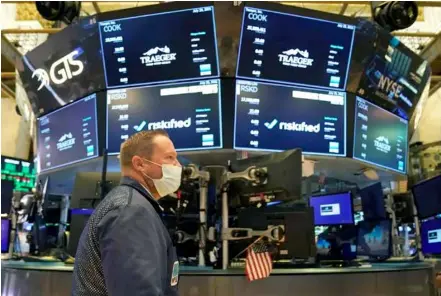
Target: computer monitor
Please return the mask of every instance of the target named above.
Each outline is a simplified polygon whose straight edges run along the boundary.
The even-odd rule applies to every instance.
[[[246,3],[244,8],[236,77],[259,80],[338,90],[344,90],[351,57],[355,28],[351,19],[343,17],[339,18],[334,15],[314,12],[309,10],[270,3],[258,2]]]
[[[387,215],[385,207],[384,197],[381,182],[378,182],[363,188],[360,190],[360,194],[362,203],[362,210],[364,214],[364,219],[368,221],[373,220],[379,220],[386,219]]]
[[[408,141],[408,121],[365,100],[357,96],[356,101],[354,131],[354,139],[353,158],[357,160],[394,171],[403,174],[407,173]]]
[[[274,151],[282,151],[295,148],[302,149],[302,153],[307,154],[341,156],[346,156],[346,96],[344,92],[277,85],[266,83],[241,80],[236,80],[236,103],[234,125],[234,148],[241,150]]]
[[[2,217],[1,220],[1,253],[7,253],[9,252],[10,236],[11,226],[11,222],[9,218]]]
[[[132,9],[105,13],[100,16],[99,26],[107,87],[126,87],[165,82],[180,81],[218,77],[219,71],[214,10],[214,6],[206,3],[190,2],[186,3],[174,3],[140,7]],[[148,37],[144,36],[148,30]]]
[[[345,192],[343,193],[329,194],[325,195],[313,196],[310,197],[309,202],[310,206],[314,208],[314,221],[315,225],[333,225],[354,224],[354,216],[352,196],[350,192]]]
[[[33,163],[24,159],[20,159],[1,155],[1,167],[2,183],[2,187],[4,181],[12,181],[14,185],[14,191],[29,192],[35,186],[36,172],[35,168]],[[3,188],[2,193],[3,195]]]
[[[37,124],[38,155],[41,172],[65,166],[82,161],[94,158],[99,155],[98,138],[97,117],[96,94],[92,94],[39,118]]]
[[[421,234],[422,250],[423,254],[427,255],[429,254],[433,255],[437,255],[441,254],[441,218],[434,218],[421,222]]]
[[[414,202],[417,209],[418,217],[421,219],[425,219],[436,215],[441,213],[441,175],[429,179],[421,182],[413,186],[412,190],[414,199]]]
[[[218,149],[223,147],[222,138],[221,93],[219,80],[203,80],[205,81],[187,82],[145,87],[113,90],[107,91],[107,148],[109,154],[119,154],[121,143],[137,132],[159,129],[166,130],[174,144],[177,151]]]
[[[68,248],[68,252],[71,256],[75,256],[80,238],[83,231],[89,219],[93,212],[93,209],[72,208],[70,211],[71,218],[70,225],[70,231]]]
[[[392,224],[391,220],[381,220],[377,221],[363,221],[358,224],[357,254],[357,255],[362,256],[367,256],[371,258],[381,259],[385,259],[391,256],[392,250]]]
[[[14,182],[10,180],[2,180],[1,183],[1,214],[9,214],[11,210],[12,200],[14,188]]]
[[[301,198],[302,161],[301,152],[299,148],[282,152],[247,158],[248,159],[236,160],[231,162],[231,172],[243,172],[250,167],[254,166],[258,168],[265,168],[267,175],[265,184],[260,184],[255,186],[251,186],[248,181],[244,181],[238,180],[231,183],[231,192],[243,196],[252,196],[267,193],[274,194],[277,200],[296,200]]]

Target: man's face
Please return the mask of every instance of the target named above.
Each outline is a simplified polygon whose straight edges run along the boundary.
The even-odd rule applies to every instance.
[[[177,158],[177,153],[173,144],[171,140],[167,137],[161,135],[154,138],[154,146],[150,160],[155,163],[160,165],[165,164],[169,164],[177,166],[181,166]],[[159,166],[149,162],[144,161],[144,166],[145,170],[144,172],[149,176],[154,179],[158,179],[162,178],[162,168]]]

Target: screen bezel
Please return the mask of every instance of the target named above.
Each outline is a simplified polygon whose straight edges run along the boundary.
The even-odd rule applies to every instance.
[[[233,149],[241,151],[264,152],[278,152],[287,151],[282,149],[278,150],[243,147],[236,146],[236,129],[238,116],[237,115],[237,96],[236,92],[238,83],[240,81],[251,82],[259,84],[270,85],[279,87],[292,88],[298,88],[305,89],[311,91],[319,90],[320,91],[331,91],[329,90],[317,89],[297,86],[291,85],[282,85],[274,83],[267,82],[255,81],[248,79],[235,79],[234,98],[234,112],[233,135]],[[347,108],[347,93],[343,91],[338,91],[344,93],[344,119],[343,117],[344,125],[344,135],[342,139],[344,148],[344,153],[340,154],[310,152],[302,150],[302,155],[320,156],[337,157],[347,157],[347,127],[348,123]],[[291,147],[290,149],[301,148],[299,147]]]
[[[352,158],[362,163],[368,164],[374,167],[378,167],[392,171],[398,173],[402,175],[406,175],[408,170],[408,166],[409,144],[409,121],[375,104],[361,97],[356,95],[355,98],[354,114],[353,121],[353,137]],[[407,132],[406,133],[406,153],[404,161],[405,163],[405,171],[400,171],[396,169],[392,168],[359,158],[355,156],[355,148],[356,134],[357,136],[356,129],[356,123],[358,104],[357,105],[358,99],[362,100],[368,104],[385,112],[401,120],[406,121]]]
[[[219,78],[221,70],[219,60],[219,50],[217,42],[217,33],[214,2],[200,1],[202,2],[177,2],[163,3],[159,5],[150,5],[103,13],[98,16],[98,28],[100,41],[100,45],[105,81],[106,88],[111,89],[128,88],[146,86],[170,83],[185,82]],[[172,14],[199,8],[204,7],[212,7],[212,14],[214,37],[214,42],[217,68],[217,72],[213,75],[201,77],[201,76],[191,78],[157,81],[123,85],[109,86],[107,78],[106,60],[104,54],[101,32],[100,26],[102,22],[122,20],[153,16],[161,14]]]
[[[222,80],[219,78],[214,78],[210,79],[206,79],[194,81],[183,81],[179,82],[169,83],[158,85],[147,85],[134,87],[124,88],[119,89],[128,89],[148,88],[157,87],[157,88],[169,86],[177,86],[183,84],[188,84],[197,83],[210,80],[215,80],[218,84],[218,95],[219,117],[219,127],[220,145],[213,147],[188,148],[182,149],[176,148],[175,150],[178,152],[206,151],[216,150],[224,148],[224,136],[223,123],[222,100]],[[117,152],[113,151],[109,151],[109,117],[108,113],[107,92],[106,93],[106,111],[105,142],[105,146],[107,150],[108,155],[119,155],[120,151]],[[148,99],[147,97],[143,99]]]
[[[345,225],[355,225],[355,221],[354,214],[355,213],[354,208],[354,204],[352,192],[348,191],[344,191],[344,192],[333,193],[329,193],[317,195],[313,195],[309,197],[308,202],[308,206],[314,208],[311,204],[311,198],[320,198],[324,197],[337,195],[346,194],[348,195],[350,200],[351,214],[351,223],[345,223],[325,224],[315,224],[315,220],[314,222],[314,226],[326,226]],[[314,220],[315,218],[315,211],[314,213]]]
[[[99,131],[98,122],[99,124],[98,115],[98,93],[93,93],[89,95],[68,104],[37,118],[37,147],[39,147],[41,139],[40,134],[41,129],[39,122],[42,118],[53,115],[61,110],[66,109],[75,104],[82,102],[92,96],[96,96],[90,100],[94,100],[95,114],[96,138],[95,140],[97,147],[95,155],[77,160],[66,163],[61,164],[50,168],[42,169],[41,163],[41,159],[38,152],[37,159],[38,157],[38,165],[37,172],[40,173],[51,171],[57,169],[63,168],[74,164],[100,157],[100,142]]]
[[[356,250],[357,256],[365,256],[370,258],[374,258],[379,260],[383,260],[388,258],[391,257],[392,253],[392,237],[393,237],[392,233],[393,229],[392,220],[388,219],[380,219],[382,220],[369,221],[363,220],[365,221],[360,221],[357,225],[357,248]],[[390,227],[389,228],[389,235],[388,252],[387,256],[384,257],[380,256],[372,256],[372,255],[361,252],[360,254],[358,246],[359,241],[360,231],[361,226],[364,224],[370,223],[371,224],[385,222],[383,221],[388,221]]]
[[[354,26],[352,37],[345,76],[344,86],[339,88],[335,88],[313,85],[305,85],[287,81],[277,81],[251,77],[238,76],[244,26],[245,22],[246,8],[253,8],[279,14],[294,16],[335,23],[343,23],[349,25],[356,25],[355,19],[350,18],[340,15],[327,13],[325,12],[292,6],[269,2],[246,1],[243,9],[241,26],[240,31],[238,51],[237,55],[235,77],[240,79],[275,83],[292,85],[302,87],[316,88],[321,89],[337,91],[346,91],[347,83],[349,77],[352,58],[352,54],[354,49],[356,28]]]
[[[417,198],[417,196],[415,193],[415,188],[418,187],[423,186],[424,188],[425,184],[426,184],[435,180],[437,182],[441,184],[441,175],[437,175],[439,176],[436,176],[426,180],[424,180],[414,185],[411,190],[412,190],[412,194],[415,206],[417,210],[417,215],[419,219],[426,219],[438,215],[436,214],[440,214],[437,212],[431,214],[433,215],[421,215],[419,210],[420,206],[419,198]]]

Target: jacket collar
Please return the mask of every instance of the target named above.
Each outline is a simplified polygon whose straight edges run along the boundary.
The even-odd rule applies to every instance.
[[[133,178],[125,176],[121,178],[120,185],[125,185],[133,188],[136,190],[148,200],[160,215],[163,211],[162,207],[159,204],[153,197],[152,195],[146,188]]]

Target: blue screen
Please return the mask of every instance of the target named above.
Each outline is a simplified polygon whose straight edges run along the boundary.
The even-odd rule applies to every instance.
[[[422,252],[425,254],[441,254],[441,219],[437,218],[422,222],[421,226],[421,230]]]
[[[98,156],[99,151],[98,146],[97,120],[96,101],[96,94],[91,95],[46,115],[38,119],[38,152],[40,171],[43,171],[56,168]]]
[[[355,27],[351,25],[312,18],[303,16],[247,7],[245,7],[244,12],[238,60],[237,75],[239,77],[290,83],[299,85],[312,86],[343,90],[345,88],[351,53]]]
[[[414,199],[418,214],[419,219],[423,219],[434,216],[441,213],[441,175],[440,175],[430,179],[417,184],[412,188]]]
[[[362,208],[365,220],[378,220],[387,218],[386,213],[384,198],[382,186],[380,182],[378,182],[362,189],[361,189],[360,193],[362,204]]]
[[[315,154],[324,154],[346,156],[345,137],[346,126],[345,105],[346,98],[343,92],[320,90],[314,90],[289,86],[280,86],[264,83],[238,80],[236,86],[236,103],[234,149],[279,151],[297,148],[301,148],[304,153]]]
[[[149,130],[162,129],[166,130],[178,151],[222,148],[222,127],[221,120],[220,87],[219,80],[207,80],[198,82],[192,82],[135,88],[112,90],[107,91],[107,111],[108,115],[107,130],[107,145],[109,153],[119,153],[121,143],[133,134],[143,130]]]
[[[216,38],[214,18],[214,8],[210,6],[199,8],[145,15],[107,21],[99,23],[107,86],[109,87],[130,86],[168,81],[184,80],[213,77],[218,77],[218,64]]]
[[[354,128],[354,148],[353,157],[361,161],[402,173],[406,173],[407,169],[408,137],[408,122],[401,118],[357,96],[356,104]]]
[[[352,206],[351,195],[350,193],[341,193],[337,194],[318,196],[314,196],[310,197],[310,206],[314,208],[314,221],[315,225],[331,225],[350,224],[354,224],[354,215]]]
[[[362,256],[377,257],[389,257],[391,252],[391,243],[390,239],[391,235],[391,220],[383,220],[381,221],[371,222],[363,221],[358,224],[359,228],[358,230],[357,249],[357,254]]]
[[[3,253],[7,253],[9,249],[10,235],[10,225],[11,227],[10,220],[7,218],[2,218],[1,221],[1,252]]]

